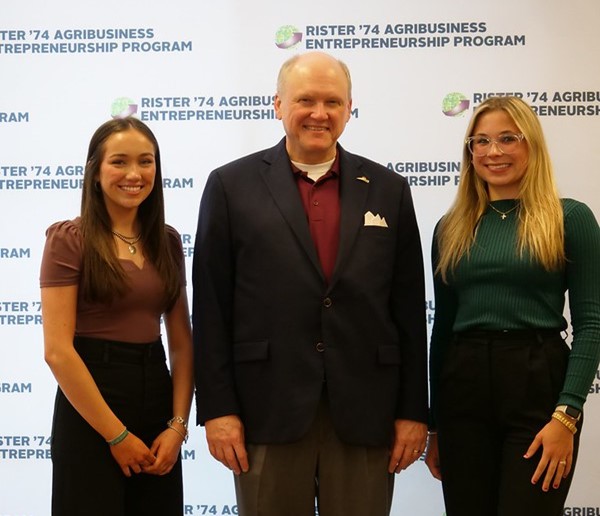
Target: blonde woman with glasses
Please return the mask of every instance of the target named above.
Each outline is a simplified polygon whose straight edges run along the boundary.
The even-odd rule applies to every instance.
[[[576,462],[584,401],[599,365],[600,347],[600,231],[593,213],[583,202],[559,198],[541,126],[535,112],[518,97],[488,98],[476,109],[464,140],[461,179],[455,202],[436,227],[432,249],[436,311],[430,349],[431,407],[430,436],[426,462],[434,477],[442,480],[447,516],[561,516]],[[562,339],[568,325],[564,315],[565,293],[568,293],[573,334],[571,347]]]

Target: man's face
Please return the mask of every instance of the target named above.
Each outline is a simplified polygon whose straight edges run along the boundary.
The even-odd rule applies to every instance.
[[[282,120],[286,134],[286,148],[291,159],[300,163],[313,164],[322,163],[334,158],[336,151],[336,144],[350,117],[352,104],[349,94],[348,79],[338,62],[329,56],[317,54],[302,56],[286,74],[281,89],[276,96],[274,105],[277,117]]]

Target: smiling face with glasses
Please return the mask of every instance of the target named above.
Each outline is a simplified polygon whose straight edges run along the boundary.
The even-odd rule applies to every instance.
[[[492,146],[495,145],[502,154],[513,154],[524,138],[523,133],[506,133],[501,135],[496,139],[490,137],[486,135],[477,135],[469,137],[465,141],[471,154],[478,157],[485,156],[492,150]]]
[[[529,154],[528,146],[524,136],[508,113],[502,110],[484,111],[479,117],[473,129],[473,135],[467,138],[465,142],[472,156],[472,163],[477,176],[487,184],[490,200],[513,199],[518,197],[520,183],[526,171]]]

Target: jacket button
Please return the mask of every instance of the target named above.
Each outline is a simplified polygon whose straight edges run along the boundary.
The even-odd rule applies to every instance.
[[[332,306],[332,302],[331,298],[328,297],[323,300],[323,305],[327,308],[331,307]]]
[[[325,348],[325,347],[324,343],[320,342],[319,341],[316,345],[316,350],[321,353],[322,352],[324,352]]]

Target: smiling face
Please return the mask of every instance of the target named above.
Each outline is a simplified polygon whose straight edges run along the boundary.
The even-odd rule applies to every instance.
[[[472,156],[473,167],[478,177],[486,183],[490,200],[509,199],[517,198],[519,194],[519,187],[527,169],[529,154],[528,143],[524,139],[516,147],[514,151],[509,154],[503,153],[496,144],[491,145],[488,153],[483,156]],[[478,119],[474,127],[473,136],[485,136],[496,140],[506,133],[515,134],[521,132],[508,113],[502,110],[485,111]]]
[[[286,134],[286,148],[291,159],[305,164],[316,164],[325,162],[334,158],[336,151],[336,144],[350,117],[352,103],[350,97],[348,78],[339,62],[326,54],[313,53],[304,55],[297,59],[284,76],[274,102],[277,118],[282,120]]]
[[[150,194],[153,188],[156,174],[155,149],[151,141],[142,133],[134,129],[130,129],[123,131],[117,132],[108,137],[104,144],[102,160],[99,169],[98,181],[102,190],[106,208],[112,219],[121,214],[137,210],[140,205]]]

